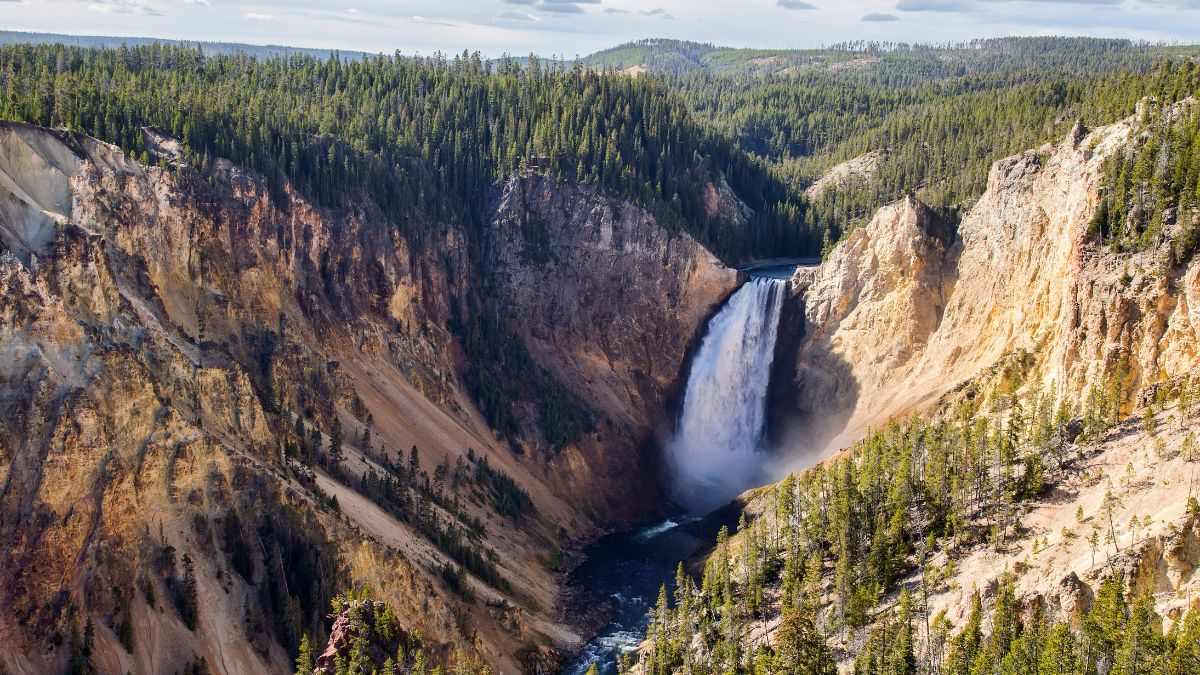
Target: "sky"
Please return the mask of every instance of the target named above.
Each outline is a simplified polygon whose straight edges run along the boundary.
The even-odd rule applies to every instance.
[[[458,53],[466,49],[494,57],[502,54],[574,57],[641,37],[670,37],[737,47],[804,48],[857,39],[911,42],[940,42],[1009,35],[1086,35],[1170,42],[1200,42],[1200,0],[467,0],[347,0],[341,3],[311,0],[0,0],[0,29],[94,35],[113,35],[270,44],[407,54]]]

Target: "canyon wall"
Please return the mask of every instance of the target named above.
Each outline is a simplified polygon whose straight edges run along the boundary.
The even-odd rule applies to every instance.
[[[176,142],[146,129],[146,145],[158,167],[133,162],[118,149],[77,134],[2,123],[0,130],[0,526],[0,663],[10,673],[62,669],[92,632],[91,660],[103,672],[173,672],[202,657],[214,672],[290,672],[290,655],[302,633],[322,623],[332,594],[366,582],[440,658],[479,657],[504,673],[555,662],[556,654],[580,639],[554,606],[561,583],[551,562],[568,543],[589,537],[600,525],[643,513],[652,476],[630,481],[629,467],[641,468],[692,339],[738,279],[689,237],[667,233],[639,208],[587,189],[524,175],[502,186],[486,232],[474,233],[416,210],[405,223],[387,222],[367,197],[335,210],[317,208],[287,186],[270,190],[261,178],[218,158],[199,170],[184,164]],[[451,556],[410,523],[363,495],[360,478],[406,460],[414,447],[419,471],[486,461],[532,499],[530,516],[499,514],[484,487],[457,487],[451,506],[432,506],[435,521],[477,530],[469,544],[485,552],[506,582],[497,586],[462,571],[466,592],[443,580]],[[491,430],[464,381],[473,368],[460,333],[482,311],[517,322],[529,356],[554,390],[515,404],[529,411],[562,391],[597,413],[593,433],[547,449],[544,416],[526,415],[515,437]],[[333,473],[303,461],[296,448],[331,447],[334,427],[344,431],[344,458]],[[512,224],[536,213],[553,258],[541,260]]]
[[[819,449],[837,450],[890,418],[926,407],[977,374],[1020,352],[1032,355],[1041,385],[1078,402],[1122,362],[1127,364],[1126,393],[1200,366],[1200,336],[1192,308],[1200,293],[1200,263],[1174,270],[1168,261],[1169,246],[1154,246],[1135,254],[1113,254],[1089,236],[1088,227],[1098,207],[1102,165],[1106,157],[1136,141],[1137,116],[1088,133],[1079,125],[1063,141],[996,162],[991,171],[987,190],[953,228],[913,198],[882,208],[867,225],[850,233],[817,270],[800,269],[793,281],[803,307],[803,338],[795,353],[793,415],[834,421],[830,426],[812,428]]]
[[[508,179],[498,199],[486,257],[496,310],[514,324],[530,356],[585,407],[592,417],[592,428],[566,450],[546,452],[546,480],[559,482],[578,507],[637,515],[627,505],[660,503],[661,467],[656,442],[670,432],[671,414],[682,387],[689,349],[718,305],[740,284],[740,277],[685,233],[671,234],[659,226],[645,209],[600,194],[590,188],[560,184],[534,173]],[[605,501],[595,498],[623,490],[625,495]],[[570,467],[594,462],[596,468],[584,472]],[[543,435],[541,445],[552,445]]]

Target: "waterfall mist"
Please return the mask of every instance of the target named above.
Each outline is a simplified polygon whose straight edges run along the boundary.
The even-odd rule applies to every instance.
[[[695,511],[709,510],[725,503],[763,478],[766,457],[762,454],[766,417],[766,400],[784,291],[787,281],[779,279],[754,278],[737,291],[708,325],[707,332],[693,360],[675,435],[667,444],[667,456],[673,479],[673,497],[681,504]]]

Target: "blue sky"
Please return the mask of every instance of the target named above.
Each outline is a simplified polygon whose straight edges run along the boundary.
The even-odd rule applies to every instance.
[[[1003,35],[1088,35],[1174,42],[1200,42],[1200,0],[527,0],[347,0],[341,3],[303,0],[0,0],[0,28],[63,33],[143,36],[242,42],[427,54],[437,51],[479,50],[492,57],[503,53],[575,56],[641,37],[672,37],[734,46],[807,47],[854,39],[936,42]]]

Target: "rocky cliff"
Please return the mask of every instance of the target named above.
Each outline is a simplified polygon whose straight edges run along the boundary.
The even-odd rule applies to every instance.
[[[651,436],[691,339],[737,278],[686,236],[672,236],[636,207],[593,191],[525,176],[506,184],[481,245],[460,226],[414,212],[403,228],[384,220],[368,198],[339,210],[319,209],[291,190],[271,191],[253,174],[220,159],[199,167],[185,165],[175,142],[146,129],[146,145],[158,167],[133,162],[121,150],[76,134],[4,123],[0,128],[0,547],[0,660],[9,673],[47,672],[84,659],[103,672],[172,672],[203,659],[214,672],[285,672],[302,632],[320,633],[330,599],[347,585],[365,583],[426,639],[427,650],[440,660],[481,657],[503,673],[546,662],[578,638],[552,607],[559,583],[550,564],[562,546],[593,531],[598,523],[638,512],[632,497],[648,489],[624,473],[646,463],[634,454]],[[475,365],[456,332],[481,310],[524,322],[520,336],[544,380],[597,413],[594,434],[567,440],[545,464],[545,416],[527,415],[516,436],[500,437],[488,426],[463,382]],[[382,502],[371,489],[381,475],[411,481],[421,520],[405,520],[407,498]],[[512,225],[534,213],[549,246],[521,239]],[[496,267],[481,277],[470,252],[475,244],[492,250]],[[516,493],[529,496],[528,516],[500,507]],[[468,563],[499,576],[491,581],[463,569]],[[545,407],[545,399],[531,396],[518,409]]]
[[[532,358],[593,412],[591,428],[566,454],[552,457],[547,473],[572,481],[567,489],[588,504],[605,478],[618,476],[631,493],[650,498],[658,484],[658,452],[631,451],[631,444],[649,444],[670,420],[669,414],[681,384],[688,350],[715,309],[739,284],[739,277],[685,233],[672,234],[657,226],[644,209],[579,186],[561,185],[536,174],[510,178],[499,197],[489,239],[488,268],[498,310],[512,321]]]
[[[843,430],[848,424],[857,429],[863,424],[858,418],[877,411],[877,397],[893,395],[894,378],[924,356],[925,345],[940,325],[946,303],[954,288],[955,235],[927,207],[913,198],[882,208],[866,226],[852,231],[820,267],[799,269],[791,287],[802,305],[802,344],[799,349],[782,357],[794,359],[791,372],[800,385],[791,389],[795,410],[803,414],[795,424],[808,436],[824,439]]]
[[[885,420],[925,406],[1012,353],[1032,354],[1039,381],[1057,394],[1080,400],[1121,363],[1127,364],[1123,386],[1127,393],[1200,366],[1192,306],[1199,292],[1197,263],[1173,270],[1166,245],[1134,254],[1111,254],[1092,239],[1087,230],[1098,206],[1102,161],[1137,138],[1138,116],[1088,133],[1080,125],[1063,141],[995,163],[985,193],[953,229],[912,198],[881,209],[868,225],[851,233],[817,270],[800,270],[794,282],[803,304],[804,336],[795,358],[795,411],[833,423],[816,431],[818,448],[838,448]]]

